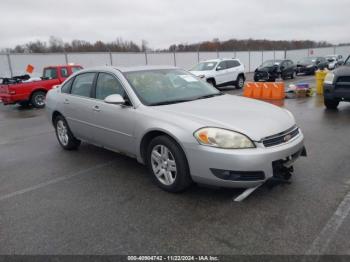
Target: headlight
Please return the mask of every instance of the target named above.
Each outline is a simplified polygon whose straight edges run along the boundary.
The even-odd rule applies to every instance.
[[[328,72],[325,78],[324,83],[328,84],[332,84],[334,79],[334,73],[330,72]]]
[[[219,148],[230,149],[256,148],[255,147],[254,143],[246,136],[240,133],[224,129],[218,128],[201,128],[194,133],[195,137],[200,144]]]

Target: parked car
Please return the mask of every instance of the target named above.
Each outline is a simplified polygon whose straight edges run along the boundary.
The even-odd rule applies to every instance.
[[[45,106],[45,98],[47,91],[51,89],[54,86],[60,84],[69,76],[73,73],[82,69],[81,65],[62,65],[58,66],[51,66],[43,68],[43,76],[39,79],[30,79],[28,75],[21,76],[17,77],[7,78],[3,78],[2,84],[0,86],[0,100],[5,105],[18,103],[24,106],[30,104],[37,108],[41,108]]]
[[[284,181],[290,178],[292,163],[305,152],[303,142],[304,138],[302,132],[296,125],[293,115],[285,109],[257,100],[225,94],[186,71],[171,67],[147,67],[122,68],[107,67],[83,70],[67,79],[60,87],[50,90],[47,95],[47,109],[48,115],[54,126],[59,144],[65,149],[70,150],[78,148],[82,140],[136,158],[139,162],[147,165],[154,180],[162,189],[172,192],[182,191],[194,182],[226,187],[252,188],[260,185],[267,181]]]
[[[218,87],[230,85],[234,85],[240,89],[244,87],[245,77],[244,70],[244,66],[239,59],[214,59],[201,62],[193,68],[192,68],[190,72],[195,75],[201,78],[206,79],[206,81],[215,87]]]
[[[328,61],[323,57],[304,57],[306,58],[302,58],[297,64],[297,68],[296,72],[297,74],[302,73],[306,74],[311,75],[315,74],[315,71],[319,69],[323,69],[328,67]]]
[[[267,60],[255,70],[254,75],[254,80],[255,82],[262,81],[268,81],[273,82],[278,78],[286,79],[288,78],[292,78],[292,80],[295,76],[296,65],[290,60]]]
[[[324,102],[325,106],[329,109],[336,109],[341,101],[345,101],[350,102],[350,55],[346,60],[343,66],[338,67],[333,71],[328,72],[325,78],[324,85]]]
[[[325,57],[328,62],[328,69],[331,70],[332,70],[343,64],[342,56],[340,55],[329,55]]]

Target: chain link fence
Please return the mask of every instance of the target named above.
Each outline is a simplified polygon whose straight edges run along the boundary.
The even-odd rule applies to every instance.
[[[183,68],[189,70],[200,61],[216,58],[238,58],[245,66],[246,72],[253,72],[264,60],[283,59],[290,59],[296,62],[303,57],[310,56],[323,56],[333,54],[337,54],[342,55],[345,60],[350,53],[350,46],[336,46],[334,47],[307,49],[291,50],[258,51],[206,52],[171,52],[119,53],[65,53],[19,54],[0,54],[0,77],[6,77],[24,74],[28,64],[33,65],[35,69],[32,76],[37,77],[41,76],[43,68],[50,65],[66,64],[70,63],[79,64],[86,68],[96,66],[110,65],[117,66],[159,65],[171,65]]]

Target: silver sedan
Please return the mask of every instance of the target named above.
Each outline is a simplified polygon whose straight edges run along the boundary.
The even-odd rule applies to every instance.
[[[103,67],[80,71],[69,78],[60,86],[49,91],[47,95],[47,111],[56,131],[58,141],[63,148],[69,150],[77,149],[82,141],[133,157],[147,166],[156,184],[165,190],[172,192],[182,191],[190,186],[193,182],[225,187],[255,188],[267,181],[286,181],[290,178],[293,162],[301,155],[305,153],[303,142],[304,138],[300,129],[296,126],[295,119],[289,111],[261,101],[225,94],[188,72],[175,67],[145,67],[125,68]]]

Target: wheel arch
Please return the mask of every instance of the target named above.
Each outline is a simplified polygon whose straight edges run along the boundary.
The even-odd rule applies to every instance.
[[[30,93],[29,100],[32,98],[33,94],[40,91],[40,92],[44,92],[46,94],[48,92],[45,88],[41,87],[39,87],[37,88]]]
[[[239,76],[242,76],[245,82],[246,80],[246,78],[244,73],[242,72],[237,75],[237,80]]]
[[[153,130],[148,130],[142,137],[139,144],[139,156],[138,161],[144,164],[146,164],[146,156],[147,148],[149,144],[155,137],[164,135],[168,137],[174,141],[177,144],[184,154],[186,159],[188,165],[188,163],[187,156],[181,142],[171,133],[165,130],[159,129],[151,129]]]
[[[62,113],[57,110],[56,110],[52,113],[52,117],[51,120],[53,125],[54,125],[54,121],[57,116],[61,116],[64,117]]]

